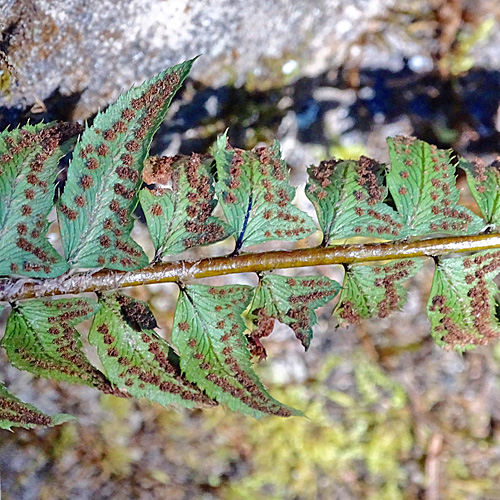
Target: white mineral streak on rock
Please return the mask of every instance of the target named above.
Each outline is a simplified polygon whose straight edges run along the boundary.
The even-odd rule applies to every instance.
[[[393,0],[343,2],[339,0],[260,0],[253,2],[238,0],[134,0],[119,3],[114,0],[21,0],[15,2],[0,0],[0,28],[12,27],[7,41],[9,62],[16,70],[15,81],[8,92],[0,96],[0,105],[28,107],[38,99],[42,101],[57,90],[64,95],[83,92],[72,118],[81,119],[112,102],[125,89],[140,82],[167,67],[199,54],[204,56],[193,67],[192,76],[209,85],[218,86],[232,81],[242,85],[250,74],[259,74],[259,79],[282,79],[291,66],[286,63],[293,60],[293,76],[310,76],[348,62],[353,45],[362,34],[370,31],[394,4]],[[408,40],[399,46],[400,56],[377,47],[377,64],[413,55],[415,51]]]

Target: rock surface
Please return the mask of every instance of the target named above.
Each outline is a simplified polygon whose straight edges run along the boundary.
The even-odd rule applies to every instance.
[[[81,94],[72,118],[84,118],[115,99],[120,92],[171,65],[199,54],[204,55],[193,71],[192,76],[207,85],[218,86],[231,82],[239,85],[249,81],[258,87],[288,81],[295,76],[310,76],[350,62],[381,66],[400,67],[403,59],[419,53],[422,49],[397,25],[390,35],[399,39],[397,53],[389,45],[375,46],[362,54],[357,45],[365,40],[380,37],[396,3],[392,0],[342,2],[338,0],[323,0],[312,2],[308,0],[260,0],[253,2],[229,0],[216,1],[182,0],[135,0],[124,2],[109,0],[0,0],[0,51],[4,54],[0,59],[0,90],[0,107],[26,107],[44,100],[57,90],[62,95]],[[422,3],[424,10],[429,8],[427,1]]]

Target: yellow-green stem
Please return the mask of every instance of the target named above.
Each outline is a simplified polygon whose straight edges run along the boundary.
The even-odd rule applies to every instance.
[[[418,241],[342,245],[324,248],[320,247],[287,251],[271,251],[201,259],[196,261],[184,261],[157,263],[143,269],[130,272],[107,270],[64,275],[56,278],[34,280],[22,279],[5,279],[0,282],[0,301],[11,301],[45,296],[104,291],[127,287],[169,282],[180,282],[184,280],[248,272],[260,272],[278,269],[324,265],[361,263],[419,257],[432,257],[455,253],[474,252],[487,249],[500,248],[500,233],[471,236],[460,236],[436,238]]]

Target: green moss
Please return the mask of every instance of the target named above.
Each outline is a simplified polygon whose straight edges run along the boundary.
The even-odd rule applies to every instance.
[[[354,370],[358,397],[327,389],[324,383],[332,368],[343,364],[337,357],[328,359],[318,373],[318,378],[311,387],[289,387],[279,390],[273,389],[273,394],[287,404],[304,408],[307,418],[277,419],[264,419],[260,422],[248,421],[240,431],[244,440],[251,448],[252,472],[242,479],[233,482],[225,487],[223,498],[241,500],[260,498],[267,500],[286,498],[314,499],[325,495],[328,489],[347,484],[353,494],[370,494],[370,498],[403,498],[408,473],[403,467],[413,444],[411,429],[411,414],[406,405],[406,395],[401,386],[389,378],[360,352],[356,356]]]
[[[474,65],[475,61],[471,50],[478,44],[486,42],[493,32],[495,21],[492,17],[481,22],[475,30],[469,33],[462,31],[458,33],[455,46],[452,51],[445,55],[440,62],[441,69],[450,74],[456,76],[469,71]]]
[[[52,441],[51,444],[52,446],[50,454],[51,458],[56,461],[63,458],[66,453],[73,449],[78,441],[78,430],[76,422],[68,422],[67,425],[62,426],[58,429],[58,433],[57,438]]]
[[[121,477],[127,476],[131,470],[131,466],[134,460],[130,443],[133,436],[133,431],[130,425],[129,416],[133,403],[129,400],[105,395],[101,397],[101,406],[107,413],[100,426],[100,436],[103,442],[103,447],[101,465],[105,473]]]
[[[361,144],[342,145],[339,143],[335,143],[330,146],[328,153],[328,157],[340,158],[348,160],[349,159],[357,160],[363,155],[367,155],[368,153],[365,146]]]

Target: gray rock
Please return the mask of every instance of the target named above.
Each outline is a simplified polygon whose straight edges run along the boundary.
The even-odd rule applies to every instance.
[[[120,92],[171,65],[199,54],[204,55],[196,64],[192,74],[198,80],[208,85],[216,86],[230,82],[240,85],[247,81],[252,86],[262,87],[289,82],[293,77],[318,74],[328,68],[336,68],[352,59],[356,63],[400,68],[403,58],[419,53],[419,48],[397,25],[392,35],[398,39],[398,47],[376,47],[361,54],[355,47],[365,35],[382,32],[395,0],[356,0],[348,3],[337,0],[259,0],[252,2],[237,0],[200,1],[196,0],[134,0],[123,2],[108,0],[0,0],[0,50],[7,54],[3,61],[0,56],[0,91],[0,106],[24,108],[43,101],[57,89],[63,95],[82,93],[72,118],[84,118],[115,99]]]

